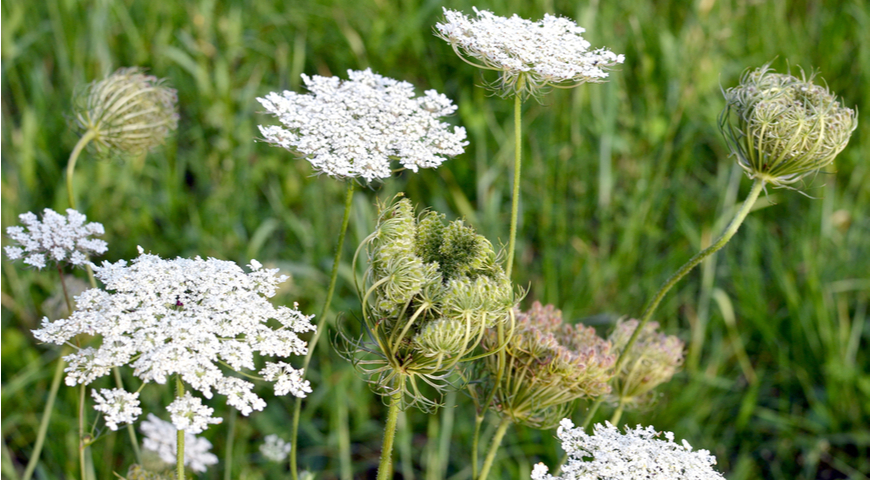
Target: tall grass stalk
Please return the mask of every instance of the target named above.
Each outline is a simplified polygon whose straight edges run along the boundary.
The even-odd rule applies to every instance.
[[[347,180],[347,187],[341,228],[330,277],[327,293],[321,313],[317,323],[317,328],[309,344],[308,351],[303,361],[303,375],[306,373],[317,344],[326,326],[327,314],[335,291],[340,261],[350,216],[353,200],[354,184],[352,180]],[[290,461],[291,479],[298,480],[297,454],[298,448],[298,431],[301,409],[301,398],[297,396],[295,400],[292,419],[290,440],[291,444]]]

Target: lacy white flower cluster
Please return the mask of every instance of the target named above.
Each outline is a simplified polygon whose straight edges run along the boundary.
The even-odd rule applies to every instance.
[[[262,455],[267,459],[274,462],[282,462],[287,456],[291,450],[291,443],[285,441],[277,435],[272,434],[266,436],[263,444],[260,445],[259,449]]]
[[[570,19],[548,15],[536,23],[514,15],[508,18],[495,15],[491,12],[474,8],[477,19],[468,17],[460,12],[444,8],[445,23],[436,23],[437,35],[450,43],[460,57],[464,55],[482,62],[482,66],[469,62],[479,67],[503,72],[502,88],[519,94],[549,85],[572,86],[588,82],[600,82],[608,76],[606,69],[624,61],[624,55],[617,55],[604,48],[590,50],[591,44],[581,36],[586,31]],[[523,77],[523,85],[516,84]]]
[[[107,243],[103,240],[88,238],[93,235],[104,235],[104,228],[102,224],[94,222],[86,223],[86,216],[73,209],[66,209],[67,216],[62,215],[46,207],[43,213],[43,218],[41,222],[34,213],[28,212],[20,215],[19,219],[27,228],[19,226],[9,226],[6,231],[7,235],[19,245],[5,246],[6,255],[12,260],[24,259],[24,263],[41,269],[47,266],[48,262],[66,262],[78,266],[86,263],[90,254],[100,255],[107,251]]]
[[[665,440],[657,439],[661,435],[652,427],[637,426],[634,430],[627,428],[624,435],[610,423],[595,425],[593,435],[587,435],[582,428],[575,428],[571,420],[563,419],[557,433],[569,458],[562,469],[562,477],[554,477],[548,473],[548,469],[542,462],[536,465],[530,477],[535,480],[724,480],[723,476],[711,467],[716,464],[715,458],[706,450],[694,450],[684,439],[679,445],[674,442],[674,433],[664,432]]]
[[[99,393],[95,390],[91,391],[95,404],[94,409],[103,413],[107,427],[114,431],[118,430],[118,423],[122,424],[133,423],[142,412],[140,405],[138,392],[131,393],[119,388],[112,389],[101,389]]]
[[[76,298],[77,310],[67,319],[51,321],[46,317],[34,336],[44,342],[62,344],[79,334],[103,337],[100,346],[81,349],[65,358],[68,363],[66,381],[68,385],[87,384],[109,373],[112,367],[131,365],[134,375],[146,382],[165,383],[170,376],[178,374],[185,384],[211,398],[214,390],[227,397],[227,402],[245,415],[265,407],[265,401],[252,392],[253,383],[224,374],[218,364],[238,372],[255,369],[254,354],[282,357],[307,354],[307,345],[296,334],[314,330],[311,319],[294,308],[274,307],[268,300],[287,276],[277,276],[277,269],[265,269],[255,259],[250,262],[251,273],[246,273],[233,262],[202,258],[165,260],[140,250],[140,256],[129,265],[124,261],[95,267],[96,275],[105,285],[106,290],[90,289]],[[212,410],[188,393],[169,406],[175,428],[196,432],[220,420],[211,418]],[[275,384],[276,395],[291,393],[300,397],[311,391],[310,384],[302,379],[302,372],[283,362],[268,362],[259,373]]]
[[[420,168],[436,168],[448,157],[462,154],[467,143],[465,128],[455,127],[451,132],[449,124],[440,121],[440,117],[452,114],[457,108],[447,97],[433,90],[426,91],[422,97],[415,97],[414,85],[375,74],[369,69],[363,71],[348,71],[349,81],[337,78],[301,75],[310,94],[298,94],[294,92],[272,93],[257,100],[271,113],[276,115],[285,128],[278,126],[258,126],[267,141],[302,154],[316,170],[338,178],[361,177],[367,181],[391,176],[391,159],[397,159],[403,167],[415,172]]]
[[[144,449],[157,453],[161,460],[168,464],[176,465],[177,445],[177,430],[173,424],[165,421],[149,413],[146,420],[141,424],[140,429],[144,435],[142,445]],[[218,457],[210,452],[212,445],[208,440],[196,436],[192,433],[186,431],[184,442],[184,465],[195,472],[205,472],[208,466],[218,464]]]

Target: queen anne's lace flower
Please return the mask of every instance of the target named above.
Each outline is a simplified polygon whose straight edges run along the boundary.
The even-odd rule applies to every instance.
[[[95,390],[91,391],[95,402],[94,409],[104,414],[104,419],[107,427],[115,432],[118,428],[118,424],[126,424],[135,422],[138,417],[142,412],[140,405],[138,392],[131,393],[119,388],[112,389],[101,389],[99,393]]]
[[[272,434],[265,437],[263,445],[262,443],[259,449],[262,455],[267,459],[274,462],[282,462],[287,456],[291,450],[291,443],[285,441],[276,435]]]
[[[514,15],[508,18],[498,16],[489,11],[474,9],[477,19],[470,18],[460,12],[444,8],[445,22],[436,24],[437,36],[447,41],[461,57],[473,59],[468,62],[478,67],[502,72],[500,89],[517,94],[533,93],[538,89],[548,85],[561,86],[574,86],[588,82],[602,82],[608,76],[607,68],[624,62],[624,55],[617,55],[604,48],[590,50],[591,44],[581,36],[586,31],[570,19],[548,15],[536,23]]]
[[[170,376],[179,375],[185,384],[210,399],[215,389],[244,414],[263,409],[266,403],[251,391],[253,384],[224,374],[218,364],[223,364],[236,371],[256,369],[254,354],[282,357],[306,354],[307,347],[297,334],[315,329],[309,318],[296,309],[282,306],[275,308],[267,299],[275,295],[278,284],[288,277],[277,275],[277,269],[265,269],[252,259],[250,273],[246,273],[233,262],[202,258],[166,260],[140,251],[140,256],[129,265],[124,260],[114,264],[106,262],[95,268],[96,275],[105,285],[106,290],[91,289],[77,297],[77,309],[69,318],[52,321],[45,317],[41,329],[34,330],[34,336],[44,342],[61,344],[80,334],[102,337],[101,345],[82,349],[64,358],[68,362],[66,384],[87,384],[111,371],[112,367],[131,365],[134,375],[146,382],[165,383]],[[301,396],[310,391],[310,385],[300,378],[275,378],[277,391]],[[178,429],[188,428],[176,422]]]
[[[433,90],[426,91],[422,97],[415,97],[414,85],[375,74],[368,69],[364,71],[349,71],[349,81],[331,77],[301,75],[310,94],[298,94],[294,92],[272,93],[258,100],[269,112],[277,116],[283,126],[258,126],[266,141],[297,152],[309,160],[316,170],[338,178],[362,178],[368,181],[391,176],[391,159],[397,159],[403,167],[415,172],[420,168],[435,168],[449,157],[461,154],[467,144],[465,128],[456,127],[451,131],[448,124],[440,121],[440,117],[452,114],[457,109],[447,97]]]
[[[206,429],[209,424],[217,424],[221,423],[222,419],[211,416],[214,410],[208,406],[202,405],[201,399],[193,396],[188,392],[182,396],[175,399],[167,408],[171,415],[172,423],[176,429],[196,434],[200,433]],[[243,412],[245,415],[251,411]]]
[[[66,209],[67,217],[49,209],[44,209],[42,222],[31,211],[18,216],[27,229],[20,226],[9,226],[6,231],[8,236],[19,244],[5,247],[6,254],[12,260],[24,259],[24,263],[42,269],[52,262],[66,262],[77,266],[84,265],[88,260],[88,255],[93,254],[100,255],[107,251],[106,241],[90,238],[91,236],[104,234],[104,228],[102,224],[94,222],[86,223],[86,216],[73,209]]]
[[[177,442],[177,430],[172,423],[162,420],[153,414],[148,414],[147,419],[139,426],[144,436],[142,443],[144,449],[157,453],[162,461],[172,465],[176,464]],[[218,457],[210,452],[212,445],[208,440],[196,436],[189,431],[185,431],[184,450],[184,464],[195,472],[205,472],[208,466],[218,464]]]
[[[294,396],[303,397],[308,393],[312,392],[311,388],[308,382],[303,382],[303,370],[294,368],[285,362],[267,362],[265,368],[259,372],[263,376],[266,381],[275,381],[275,395],[285,395],[291,392]]]
[[[637,426],[634,430],[627,428],[624,435],[610,423],[594,425],[594,435],[587,435],[583,428],[575,428],[571,420],[563,419],[557,433],[569,458],[562,468],[563,476],[555,477],[548,473],[548,469],[542,462],[535,467],[530,477],[534,480],[724,480],[723,476],[712,468],[717,460],[706,450],[693,450],[685,439],[680,444],[674,443],[674,433],[664,432],[665,440],[657,438],[663,435],[651,427]]]

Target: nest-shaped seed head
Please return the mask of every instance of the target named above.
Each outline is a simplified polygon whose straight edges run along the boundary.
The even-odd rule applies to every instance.
[[[669,381],[683,364],[684,342],[677,337],[658,332],[659,324],[655,322],[646,323],[633,346],[628,351],[622,351],[638,326],[638,321],[633,319],[618,323],[610,338],[616,350],[625,356],[620,368],[613,380],[613,400],[619,400],[626,404],[640,404],[648,402],[653,398],[652,390],[661,384]]]

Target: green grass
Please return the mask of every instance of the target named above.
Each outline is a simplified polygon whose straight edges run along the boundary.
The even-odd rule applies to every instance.
[[[415,202],[468,221],[495,243],[507,243],[513,144],[512,104],[478,87],[489,78],[459,60],[447,44],[431,35],[442,5],[433,1],[345,0],[306,2],[248,2],[2,1],[2,226],[14,225],[20,212],[66,208],[63,167],[76,139],[67,124],[74,89],[121,66],[141,65],[178,88],[181,119],[176,137],[146,158],[121,162],[82,157],[76,170],[80,210],[106,226],[110,260],[135,257],[137,244],[164,257],[201,255],[246,262],[252,257],[293,274],[277,301],[298,301],[305,312],[320,310],[341,218],[343,186],[283,151],[255,141],[258,123],[272,123],[254,99],[272,90],[299,89],[299,73],[345,76],[345,70],[365,68],[445,93],[460,105],[453,122],[466,126],[471,144],[466,153],[435,170],[401,176],[357,193],[333,313],[352,326],[361,317],[349,270],[352,252],[374,225],[375,205],[402,190]],[[594,324],[601,333],[620,315],[637,315],[663,280],[714,235],[751,184],[736,168],[715,125],[724,103],[719,89],[735,85],[742,70],[771,61],[779,72],[791,65],[817,71],[848,105],[870,111],[870,5],[860,0],[831,2],[667,1],[493,1],[476,4],[500,14],[538,18],[548,11],[572,17],[585,27],[591,42],[626,54],[626,64],[612,74],[610,83],[555,91],[524,106],[526,140],[515,281],[530,288],[526,304],[536,299],[557,304],[568,318]],[[624,422],[652,424],[713,452],[729,479],[863,479],[870,475],[870,326],[867,318],[870,299],[870,124],[864,119],[834,166],[803,188],[815,200],[787,190],[769,191],[728,246],[676,287],[654,318],[690,344],[686,367],[647,410],[626,412]],[[56,274],[23,269],[4,259],[2,266],[2,389],[3,477],[24,469],[33,444],[58,349],[36,343],[30,332],[42,319],[42,301],[56,291]],[[311,366],[313,393],[302,405],[300,465],[329,480],[341,473],[340,446],[349,439],[354,477],[368,478],[376,467],[386,409],[339,357],[323,347]],[[457,408],[441,411],[439,421],[411,409],[401,421],[394,455],[402,478],[470,478],[471,402],[459,392]],[[232,472],[224,473],[227,423],[206,432],[222,462],[201,478],[281,478],[285,467],[264,463],[256,451],[267,433],[288,434],[290,398],[270,399],[267,410],[236,419]],[[63,386],[36,479],[77,478],[74,390]],[[490,478],[526,478],[535,462],[554,464],[561,455],[553,432],[518,428],[509,431]],[[126,433],[118,432],[92,448],[99,479],[126,470],[133,456]],[[152,386],[143,391],[145,409],[159,414],[171,393]],[[469,12],[473,3],[455,0],[447,6]],[[227,408],[213,400],[218,413],[229,419]],[[496,427],[489,421],[484,440]]]

